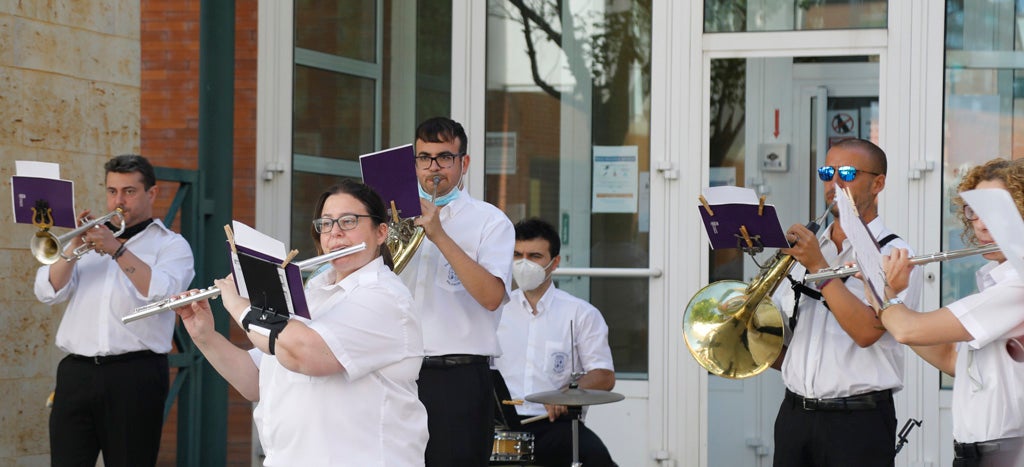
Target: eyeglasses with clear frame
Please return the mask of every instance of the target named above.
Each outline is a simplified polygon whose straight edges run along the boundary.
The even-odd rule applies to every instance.
[[[962,209],[964,217],[967,221],[972,222],[978,219],[978,215],[970,206],[965,204]]]
[[[438,154],[437,156],[429,156],[423,155],[415,157],[418,170],[419,169],[428,171],[435,162],[440,170],[449,168],[453,165],[456,158],[465,155],[463,154],[455,154],[448,152]]]
[[[837,172],[838,172],[840,179],[847,182],[852,182],[855,178],[858,172],[862,172],[874,175],[881,175],[878,173],[872,172],[860,169],[848,165],[839,167],[827,166],[820,166],[817,170],[820,180],[827,182],[832,180]]]
[[[316,232],[321,234],[326,233],[330,233],[333,229],[335,223],[341,230],[346,231],[352,230],[358,226],[359,218],[363,217],[368,218],[374,218],[370,215],[354,214],[347,214],[335,219],[327,216],[312,220],[313,226]]]

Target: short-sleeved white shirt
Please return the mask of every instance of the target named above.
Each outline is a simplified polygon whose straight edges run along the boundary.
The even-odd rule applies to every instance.
[[[1013,361],[1006,347],[1008,338],[1024,335],[1024,281],[1008,261],[1001,264],[991,262],[977,272],[979,293],[965,297],[947,306],[974,339],[957,345],[956,377],[954,382],[952,411],[954,440],[965,443],[1024,436],[1024,363]]]
[[[426,412],[418,397],[416,381],[423,358],[421,329],[410,294],[398,278],[378,258],[336,284],[333,269],[311,279],[306,290],[312,320],[302,320],[322,337],[345,371],[330,376],[309,376],[289,371],[274,357],[255,350],[249,352],[259,368],[260,399],[253,416],[266,454],[265,465],[368,466],[400,466],[423,465],[426,443],[428,438]]]
[[[788,389],[802,396],[812,398],[838,398],[886,389],[897,391],[903,388],[904,360],[904,348],[888,333],[883,334],[873,345],[861,348],[845,331],[823,302],[802,295],[796,330],[792,332],[782,369],[783,380]],[[841,254],[829,237],[833,223],[819,238],[822,252],[829,265],[836,266],[855,261],[852,247],[848,239],[844,239]],[[899,295],[910,309],[918,310],[923,280],[919,267],[911,274],[909,287]],[[786,280],[777,290],[772,298],[786,316],[792,315],[793,307],[793,291]],[[891,234],[879,216],[867,225],[871,233],[878,241]],[[844,282],[850,291],[867,303],[863,282],[852,277]],[[902,238],[896,238],[881,248],[881,252],[886,255],[894,248],[910,248]],[[797,264],[790,273],[795,280],[802,280],[806,272],[802,265]],[[787,337],[790,337],[787,321]]]
[[[572,371],[589,371],[597,369],[614,370],[608,339],[608,328],[602,314],[589,303],[551,285],[537,304],[537,315],[532,314],[532,308],[521,290],[513,291],[510,300],[504,307],[497,334],[503,352],[502,356],[494,360],[494,365],[502,375],[513,399],[523,399],[524,403],[516,408],[519,415],[529,416],[547,413],[543,405],[525,401],[526,395],[560,389],[570,384]],[[572,358],[574,352],[576,357],[574,365]],[[570,321],[573,331],[570,335]]]
[[[69,282],[59,291],[54,290],[49,280],[49,265],[40,267],[35,277],[34,290],[37,299],[44,304],[54,304],[69,300],[56,335],[56,345],[65,352],[87,356],[117,355],[146,349],[162,355],[171,351],[171,343],[176,317],[175,313],[163,313],[126,324],[120,319],[134,312],[136,308],[161,300],[187,289],[194,276],[194,265],[191,247],[181,235],[167,229],[159,219],[154,219],[152,223],[124,243],[126,249],[150,267],[151,273],[148,295],[142,295],[110,256],[89,252],[75,264]]]
[[[425,355],[465,354],[495,356],[500,354],[495,333],[500,317],[500,311],[491,312],[479,304],[468,292],[448,262],[433,242],[425,238],[400,276],[411,292],[420,309],[423,326]],[[510,292],[511,267],[515,240],[514,227],[505,214],[491,204],[471,198],[467,193],[462,193],[458,198],[440,209],[439,216],[443,229],[467,255],[504,283],[506,295]]]

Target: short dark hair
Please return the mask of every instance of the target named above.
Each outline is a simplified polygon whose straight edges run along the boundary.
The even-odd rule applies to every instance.
[[[887,174],[887,157],[885,153],[879,146],[868,140],[856,138],[849,138],[832,145],[832,148],[838,147],[843,148],[858,149],[867,154],[871,159],[875,165],[872,169],[883,175]]]
[[[515,238],[517,241],[522,240],[532,240],[537,238],[541,238],[548,241],[550,256],[553,258],[559,255],[561,241],[558,233],[553,225],[539,218],[530,218],[519,221],[515,225]]]
[[[140,155],[130,154],[116,156],[105,163],[104,168],[106,173],[130,173],[137,172],[143,176],[144,189],[148,190],[156,184],[156,178],[154,169],[150,162],[144,157]]]
[[[325,202],[330,196],[338,194],[348,194],[357,199],[367,210],[375,227],[386,222],[387,216],[386,207],[380,196],[369,186],[353,179],[344,178],[339,183],[330,187],[320,195],[313,211],[313,219],[320,218]],[[379,248],[379,253],[383,258],[384,262],[390,269],[394,270],[394,264],[392,256],[385,241]],[[320,235],[310,223],[310,233],[319,256],[325,253],[320,241]]]
[[[426,142],[437,143],[447,143],[452,142],[457,139],[459,143],[459,154],[465,154],[467,150],[468,140],[467,134],[461,124],[451,119],[444,117],[434,117],[424,121],[417,126],[416,133],[416,139]]]

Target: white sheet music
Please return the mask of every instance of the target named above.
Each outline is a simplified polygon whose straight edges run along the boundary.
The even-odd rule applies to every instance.
[[[1007,259],[1011,263],[1021,276],[1024,276],[1024,222],[1018,210],[1010,193],[1002,189],[976,189],[959,193],[963,198],[982,220]]]
[[[862,276],[868,283],[869,287],[875,298],[877,304],[882,304],[885,300],[884,288],[885,278],[882,262],[882,256],[876,241],[860,217],[854,204],[845,190],[838,189],[835,197],[839,211],[839,221],[844,233],[850,241],[854,251],[854,255]]]

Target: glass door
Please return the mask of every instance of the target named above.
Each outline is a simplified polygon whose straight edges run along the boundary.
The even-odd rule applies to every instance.
[[[710,60],[710,105],[707,113],[709,133],[709,186],[732,185],[751,188],[776,208],[783,230],[795,223],[804,224],[824,211],[825,207],[815,168],[823,163],[828,147],[843,138],[878,139],[878,59],[873,56],[826,57],[719,58]],[[708,434],[709,442],[708,465],[770,466],[772,462],[774,419],[785,390],[779,371],[769,369],[754,377],[737,380],[708,375]],[[765,265],[776,251],[763,251],[753,260],[736,249],[710,251],[709,278],[713,280],[738,280],[748,283],[758,272],[758,264]],[[790,310],[779,310],[787,317]]]

